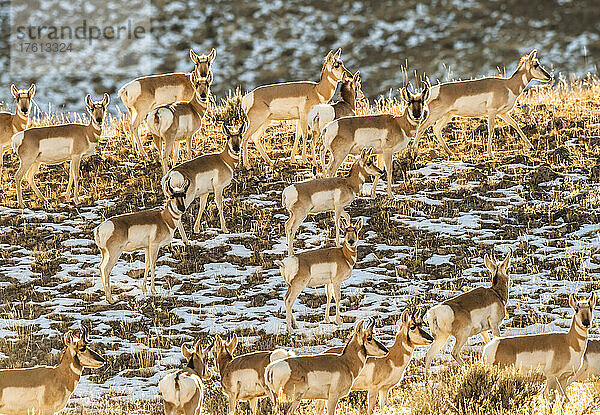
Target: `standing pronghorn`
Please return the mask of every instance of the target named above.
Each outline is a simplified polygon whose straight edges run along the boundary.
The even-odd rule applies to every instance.
[[[374,320],[372,320],[363,327],[363,320],[357,323],[350,339],[341,354],[327,353],[309,356],[291,357],[269,364],[265,371],[265,379],[273,400],[281,393],[293,400],[288,410],[288,415],[293,415],[303,399],[323,399],[327,400],[328,415],[334,415],[337,403],[342,398],[348,395],[355,380],[363,368],[368,356],[384,356],[389,350],[378,340],[373,335]]]
[[[308,215],[332,211],[334,212],[334,223],[338,225],[341,215],[349,221],[349,216],[344,209],[349,206],[360,192],[366,178],[373,175],[378,176],[385,173],[378,168],[371,154],[371,149],[364,149],[352,167],[348,176],[343,178],[338,177],[330,178],[320,178],[293,184],[285,188],[282,193],[282,204],[289,213],[289,218],[285,224],[286,237],[288,246],[288,254],[293,256],[294,250],[293,246],[295,235],[300,225]],[[336,245],[339,246],[339,227],[336,226]]]
[[[29,125],[32,102],[36,89],[35,84],[33,84],[27,89],[17,89],[14,84],[11,87],[11,93],[15,99],[16,109],[14,114],[6,112],[0,112],[0,173],[3,167],[3,157],[5,152],[10,149],[12,141],[11,139],[13,135],[26,129]]]
[[[492,150],[492,141],[496,117],[500,118],[517,130],[527,149],[532,149],[532,145],[518,125],[509,113],[514,107],[517,99],[532,79],[543,81],[549,81],[553,78],[540,64],[537,58],[537,51],[533,50],[530,54],[522,57],[516,70],[513,75],[507,78],[497,76],[471,80],[444,83],[431,87],[430,99],[428,103],[429,113],[418,130],[412,147],[417,149],[419,140],[429,126],[433,125],[433,131],[439,143],[450,157],[453,154],[442,137],[442,131],[445,125],[449,123],[454,116],[465,117],[480,117],[487,116],[488,130],[487,151],[491,156]]]
[[[329,122],[342,117],[356,115],[356,105],[358,100],[364,99],[359,76],[359,70],[352,77],[344,76],[341,86],[340,92],[341,100],[331,104],[319,104],[314,106],[308,113],[308,127],[311,134],[311,144],[313,161],[316,165],[316,145],[324,128]]]
[[[17,187],[17,199],[20,206],[24,207],[22,192],[22,180],[25,175],[38,198],[47,204],[47,201],[35,183],[35,175],[38,171],[41,164],[60,164],[70,160],[70,169],[69,180],[65,196],[68,200],[73,188],[73,200],[76,205],[79,201],[79,186],[80,164],[82,159],[94,153],[102,133],[102,127],[110,97],[105,93],[102,101],[93,101],[88,93],[85,98],[85,103],[91,119],[87,125],[76,123],[30,128],[16,134],[12,137],[12,146],[20,161],[20,166],[15,176]]]
[[[419,312],[404,310],[401,315],[399,328],[393,345],[387,346],[389,353],[383,357],[369,357],[359,375],[355,380],[352,386],[352,391],[367,391],[368,408],[367,413],[372,414],[378,398],[381,409],[386,405],[389,391],[399,383],[403,378],[405,370],[411,360],[415,347],[421,345],[429,345],[434,339],[423,328],[423,313]],[[343,347],[334,347],[325,352],[339,354],[343,351]],[[317,415],[321,413],[323,408],[320,404],[316,411]]]
[[[118,96],[130,113],[130,123],[133,139],[134,149],[145,157],[146,153],[140,140],[138,130],[141,122],[145,120],[148,113],[157,106],[170,104],[175,102],[192,99],[194,95],[194,89],[190,81],[189,73],[167,73],[137,78],[127,83],[119,89]],[[210,71],[212,62],[216,56],[215,48],[208,54],[199,55],[190,49],[190,57],[195,65],[193,72],[200,78],[206,78]]]
[[[215,196],[215,202],[218,208],[222,232],[227,232],[223,210],[223,190],[232,182],[234,170],[238,164],[242,137],[246,127],[245,121],[237,129],[233,131],[223,123],[223,132],[228,138],[225,148],[219,153],[208,154],[200,156],[174,167],[162,178],[163,189],[166,193],[166,184],[172,179],[189,181],[190,183],[185,199],[186,209],[197,197],[201,197],[200,208],[194,226],[194,232],[199,233],[201,218],[211,191]],[[178,229],[183,240],[187,245],[188,241],[182,222],[178,222]]]
[[[104,365],[105,360],[96,352],[89,347],[88,330],[83,328],[80,336],[76,337],[71,330],[64,335],[65,348],[59,364],[53,367],[45,366],[38,366],[30,368],[0,370],[0,414],[54,414],[64,409],[71,395],[79,382],[84,368],[98,368]]]
[[[187,345],[183,344],[181,350],[182,354],[187,362],[186,367],[170,373],[160,380],[159,386],[163,399],[164,410],[166,415],[173,415],[177,414],[190,415],[200,415],[202,407],[204,387],[202,381],[210,379],[209,360],[209,354],[213,344],[212,342],[206,349],[202,349],[199,339],[192,349],[188,349]]]
[[[157,107],[148,113],[146,120],[149,132],[156,138],[155,142],[161,153],[161,163],[164,175],[167,171],[169,164],[168,160],[173,152],[173,164],[178,163],[179,145],[178,140],[186,140],[188,154],[192,153],[192,138],[201,128],[203,119],[209,105],[210,88],[213,78],[212,72],[209,72],[207,77],[201,78],[197,77],[196,73],[192,72],[189,77],[195,92],[190,100]]]
[[[151,292],[155,295],[155,272],[159,249],[170,243],[176,228],[186,208],[185,202],[186,192],[191,184],[187,179],[173,188],[170,179],[166,184],[167,201],[164,209],[157,209],[147,210],[115,216],[104,221],[94,229],[94,239],[102,254],[102,259],[100,265],[100,272],[107,301],[110,303],[114,303],[111,293],[110,280],[110,274],[122,252],[132,252],[143,249],[145,250],[145,271],[141,290],[146,293],[146,285],[149,269],[151,274]]]
[[[345,233],[343,244],[339,247],[320,248],[306,251],[274,262],[279,266],[282,277],[288,285],[288,289],[284,297],[286,312],[286,322],[288,333],[293,334],[293,329],[298,327],[292,311],[293,304],[300,294],[307,286],[313,288],[325,286],[327,299],[324,322],[329,323],[330,301],[333,292],[336,304],[336,324],[341,325],[342,321],[340,316],[341,284],[350,277],[357,258],[357,251],[358,235],[364,223],[360,217],[355,223],[347,222],[344,216],[339,221],[340,230]]]
[[[341,48],[334,53],[330,51],[324,60],[319,82],[305,81],[290,82],[266,85],[258,87],[244,96],[242,100],[242,106],[248,118],[248,129],[244,135],[243,146],[243,163],[246,168],[250,167],[248,159],[248,142],[251,137],[260,153],[269,164],[273,164],[262,145],[261,136],[271,120],[299,120],[291,156],[293,162],[297,151],[300,137],[304,137],[303,152],[303,162],[306,162],[306,143],[308,127],[308,113],[313,106],[327,102],[332,98],[338,83],[344,75],[350,74],[340,58]]]
[[[490,330],[496,338],[500,336],[499,326],[506,314],[506,306],[509,294],[509,270],[511,258],[509,254],[500,264],[486,255],[484,261],[492,276],[492,285],[488,287],[478,287],[467,292],[447,300],[427,311],[427,317],[434,340],[426,355],[425,371],[428,375],[432,360],[445,344],[449,336],[455,337],[456,341],[452,353],[453,358],[460,364],[465,363],[459,354],[469,337],[481,334],[486,344],[490,342]]]
[[[226,342],[217,335],[213,351],[216,367],[220,375],[223,392],[227,396],[228,406],[227,415],[233,415],[238,401],[249,401],[250,408],[253,415],[257,414],[258,399],[268,395],[268,389],[265,384],[265,368],[272,362],[295,355],[283,349],[277,349],[273,351],[257,351],[238,356],[234,358],[233,354],[238,342],[237,336],[234,334],[232,339]]]
[[[382,155],[384,165],[387,171],[387,194],[392,195],[391,187],[393,166],[392,162],[393,154],[407,147],[412,136],[424,115],[427,106],[426,102],[429,96],[429,88],[427,84],[422,92],[414,94],[409,91],[407,87],[402,88],[401,93],[402,100],[408,105],[403,114],[396,116],[389,114],[344,117],[327,124],[322,134],[324,148],[321,157],[321,162],[326,175],[330,177],[333,176],[348,154],[358,154],[362,149],[372,147],[374,153]],[[326,168],[325,164],[325,157],[327,152],[331,152],[331,160]],[[375,177],[371,194],[374,198],[378,177]]]
[[[546,379],[545,395],[552,391],[560,391],[565,399],[563,403],[568,402],[566,388],[570,382],[571,376],[577,378],[577,373],[582,366],[588,340],[588,332],[593,319],[593,311],[596,301],[596,296],[593,292],[589,299],[578,301],[572,293],[569,297],[569,304],[575,311],[569,331],[531,335],[526,335],[496,338],[485,346],[483,352],[484,361],[489,364],[498,364],[502,366],[508,366],[513,365],[520,369],[535,371],[539,369]],[[551,402],[555,396],[550,396]]]

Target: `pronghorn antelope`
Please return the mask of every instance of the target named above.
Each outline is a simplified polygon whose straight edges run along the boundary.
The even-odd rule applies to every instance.
[[[423,328],[423,313],[419,312],[404,310],[401,315],[399,328],[393,345],[387,346],[389,353],[383,357],[369,357],[364,367],[352,385],[352,391],[360,391],[364,390],[368,392],[368,414],[371,414],[379,396],[379,404],[382,409],[386,404],[389,391],[402,380],[405,370],[412,358],[413,352],[416,346],[430,344],[434,339]],[[339,353],[343,352],[343,347],[335,347],[326,351],[326,353]],[[315,411],[319,414],[323,412],[322,406]]]
[[[281,349],[273,351],[259,351],[233,357],[233,353],[238,343],[237,336],[234,334],[232,339],[227,342],[217,335],[213,351],[216,367],[220,374],[222,387],[228,401],[228,415],[234,415],[237,401],[249,401],[250,408],[253,415],[257,413],[258,398],[267,396],[268,390],[265,384],[265,369],[269,363],[295,355],[291,352]]]
[[[334,212],[334,223],[338,225],[341,215],[349,222],[349,216],[344,209],[351,204],[360,191],[367,177],[373,175],[378,176],[385,173],[378,168],[375,161],[371,155],[371,149],[364,149],[352,167],[348,176],[343,178],[320,178],[293,184],[285,188],[282,193],[282,203],[290,215],[285,226],[289,255],[293,255],[294,251],[293,247],[295,235],[300,225],[308,215],[332,211]],[[339,246],[339,227],[336,226],[336,245]]]
[[[204,116],[208,108],[210,92],[210,88],[213,78],[212,72],[209,72],[207,77],[203,78],[198,77],[193,71],[190,75],[190,80],[195,92],[190,100],[157,107],[148,113],[146,120],[149,132],[153,135],[161,156],[161,163],[164,175],[167,171],[169,164],[168,158],[173,152],[173,163],[177,164],[179,151],[179,140],[186,140],[188,153],[191,154],[193,136],[200,130]]]
[[[533,371],[538,370],[545,376],[546,380],[545,392],[547,396],[552,391],[561,392],[564,398],[563,404],[569,401],[565,390],[571,379],[581,368],[588,339],[588,332],[593,319],[593,311],[596,301],[596,296],[593,292],[588,300],[577,300],[574,294],[569,295],[569,304],[575,311],[569,332],[560,332],[495,338],[484,347],[483,354],[484,361],[488,364],[495,364],[503,366],[513,365],[520,369]],[[550,396],[551,403],[555,396]]]
[[[311,144],[313,161],[316,165],[316,142],[320,137],[325,125],[334,120],[343,117],[356,115],[356,104],[358,100],[364,99],[359,76],[359,70],[351,77],[344,76],[340,91],[341,100],[332,104],[319,104],[312,107],[308,114],[308,127],[312,137]]]
[[[5,152],[10,149],[12,141],[11,139],[13,135],[26,129],[29,124],[32,101],[36,90],[35,84],[33,84],[27,89],[17,89],[14,84],[11,87],[11,93],[15,99],[16,109],[14,114],[6,112],[0,112],[0,171],[2,170],[3,164],[3,157]]]
[[[343,243],[341,247],[320,248],[307,251],[275,261],[275,264],[279,266],[282,277],[288,285],[288,289],[284,297],[286,312],[286,322],[288,333],[293,334],[293,329],[298,327],[292,311],[293,304],[302,291],[307,287],[315,288],[325,286],[327,297],[324,322],[329,323],[329,311],[332,293],[335,298],[336,306],[336,324],[341,325],[342,321],[340,316],[341,284],[350,277],[357,258],[357,251],[358,235],[364,223],[360,217],[354,224],[342,217],[339,222],[339,226],[345,234]]]
[[[500,118],[517,130],[527,149],[532,149],[532,145],[518,125],[509,113],[514,107],[517,99],[532,79],[543,81],[549,81],[553,78],[540,64],[537,58],[537,51],[533,50],[530,54],[522,57],[516,70],[513,75],[507,78],[497,76],[471,80],[442,83],[431,87],[430,99],[428,103],[429,111],[428,115],[419,128],[412,147],[417,150],[420,138],[428,127],[433,126],[433,131],[439,143],[450,157],[453,154],[442,137],[442,130],[455,116],[464,117],[487,117],[488,127],[487,151],[491,156],[492,150],[492,141],[496,117]]]
[[[271,363],[267,367],[265,371],[265,380],[273,399],[282,393],[292,401],[288,411],[288,415],[293,415],[302,399],[323,399],[327,400],[328,415],[334,415],[338,401],[349,394],[353,383],[363,368],[368,356],[383,356],[389,351],[382,343],[373,336],[374,319],[364,326],[362,321],[357,323],[350,339],[341,354],[327,353],[309,356],[291,357]]]
[[[201,197],[200,208],[194,226],[194,233],[199,232],[201,218],[207,203],[208,197],[211,192],[215,194],[215,201],[218,208],[222,232],[227,232],[223,210],[223,190],[232,182],[234,170],[238,163],[242,136],[246,127],[245,122],[235,130],[231,130],[228,126],[222,125],[223,133],[229,138],[222,152],[200,156],[176,166],[167,173],[162,179],[163,191],[167,190],[165,186],[172,179],[181,181],[188,180],[190,184],[185,199],[186,209],[197,197]],[[182,222],[178,222],[178,229],[183,240],[187,245],[188,241]]]
[[[94,153],[99,141],[102,131],[102,127],[110,97],[105,93],[102,101],[93,101],[88,93],[85,98],[86,107],[91,116],[88,124],[73,123],[31,128],[15,134],[12,138],[12,146],[20,161],[20,166],[15,176],[17,187],[17,198],[19,206],[24,207],[22,192],[22,180],[25,175],[38,198],[47,204],[47,201],[35,183],[35,175],[38,171],[41,164],[60,164],[70,160],[70,167],[69,180],[65,196],[68,200],[73,188],[73,200],[75,204],[79,203],[79,186],[80,164],[82,159]]]
[[[600,380],[600,340],[596,339],[588,339],[587,345],[583,359],[582,365],[574,377],[570,382],[573,381],[578,382],[585,381],[591,378],[596,378],[596,380]]]
[[[167,193],[167,200],[164,208],[147,210],[115,216],[104,221],[94,229],[94,239],[102,254],[102,259],[100,265],[100,272],[106,298],[109,303],[115,303],[111,294],[110,279],[110,273],[123,252],[132,252],[143,249],[145,250],[145,270],[141,291],[146,292],[146,285],[149,269],[151,274],[151,293],[156,295],[155,286],[155,268],[160,248],[170,243],[176,228],[186,208],[185,202],[186,192],[190,184],[189,180],[185,180],[180,187],[173,188],[170,180],[166,182]]]
[[[478,287],[443,302],[427,311],[427,317],[434,340],[426,355],[425,371],[428,375],[433,358],[444,346],[449,336],[455,337],[456,341],[452,353],[453,358],[460,364],[465,363],[459,354],[469,337],[481,334],[486,344],[490,342],[490,330],[495,338],[500,336],[499,326],[506,314],[506,306],[509,294],[509,270],[511,257],[509,253],[501,263],[497,262],[486,255],[484,261],[492,276],[492,285],[488,287]]]
[[[118,95],[130,114],[130,123],[135,151],[141,153],[145,158],[146,154],[140,139],[138,130],[141,122],[145,120],[148,114],[154,107],[192,99],[194,95],[194,89],[190,81],[189,73],[167,73],[137,78],[127,83],[119,89]],[[216,56],[216,52],[213,48],[210,53],[199,55],[190,49],[190,57],[195,65],[193,72],[200,78],[206,78],[210,71],[212,62]]]
[[[374,153],[382,155],[384,165],[387,171],[387,192],[391,197],[392,165],[393,154],[407,147],[413,134],[422,118],[427,107],[426,102],[429,95],[429,88],[427,84],[422,92],[414,94],[409,91],[407,87],[401,89],[402,100],[408,104],[403,114],[396,116],[388,114],[345,117],[333,121],[326,126],[322,134],[324,148],[321,157],[321,161],[325,174],[330,177],[334,175],[348,154],[358,154],[362,149],[372,147]],[[331,153],[331,160],[326,168],[325,164],[325,157],[327,152]],[[378,177],[375,177],[371,194],[374,198]]]
[[[159,383],[159,388],[162,394],[165,413],[167,415],[183,414],[184,415],[200,415],[203,401],[203,384],[202,380],[210,379],[210,371],[208,366],[209,360],[209,354],[212,347],[212,344],[203,350],[198,340],[190,351],[185,343],[182,346],[182,354],[188,363],[185,368],[174,371],[165,376]]]
[[[248,129],[244,135],[243,146],[243,161],[244,167],[249,168],[248,153],[248,140],[252,139],[261,155],[270,165],[274,164],[267,154],[261,142],[261,136],[271,120],[299,120],[290,160],[294,160],[298,147],[300,137],[304,137],[303,152],[303,162],[306,162],[306,146],[308,113],[314,105],[328,102],[332,97],[340,80],[346,75],[351,75],[340,58],[341,48],[334,53],[330,51],[324,60],[319,82],[303,81],[281,83],[261,86],[246,94],[242,100],[242,106],[248,118]]]
[[[65,348],[59,364],[53,367],[47,366],[39,366],[31,368],[0,370],[0,414],[23,415],[36,413],[45,414],[54,414],[64,409],[71,395],[78,384],[84,368],[98,368],[104,365],[105,359],[89,347],[88,330],[83,328],[80,336],[75,336],[71,330],[64,335]]]

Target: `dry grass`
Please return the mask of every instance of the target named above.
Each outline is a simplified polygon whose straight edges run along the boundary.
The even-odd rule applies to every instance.
[[[443,160],[444,154],[429,134],[423,140],[419,158],[415,160],[399,154],[394,172],[395,194],[410,196],[425,191],[445,197],[444,204],[432,204],[411,196],[401,201],[383,198],[357,200],[349,213],[369,217],[369,230],[377,233],[376,243],[414,247],[409,257],[386,271],[398,280],[411,278],[415,284],[440,278],[435,291],[410,301],[427,304],[444,299],[444,292],[456,292],[471,283],[463,278],[446,278],[471,266],[490,247],[470,240],[462,242],[399,225],[393,218],[417,212],[432,219],[456,216],[456,212],[494,210],[494,204],[481,196],[522,185],[524,198],[534,198],[544,203],[521,203],[495,214],[500,239],[515,240],[545,225],[563,223],[552,232],[558,247],[564,248],[569,241],[563,238],[583,223],[600,224],[600,201],[597,190],[600,179],[600,81],[592,78],[563,81],[554,87],[534,87],[522,96],[513,115],[535,146],[533,152],[524,155],[516,132],[500,122],[494,142],[495,156],[489,160],[484,149],[488,128],[483,120],[455,120],[443,132],[451,149],[474,168],[447,177],[407,180],[410,170],[421,168],[432,160]],[[43,206],[26,191],[32,209],[44,209],[50,216],[43,223],[61,223],[65,220],[80,221],[79,213],[99,201],[105,216],[161,205],[160,168],[156,151],[148,161],[134,156],[123,117],[110,119],[97,153],[82,163],[81,193],[88,196],[77,209],[63,199],[68,177],[66,166],[43,167],[37,179],[51,206]],[[207,264],[225,259],[235,265],[272,268],[277,255],[265,254],[274,239],[283,234],[282,221],[273,219],[273,213],[246,201],[249,195],[266,195],[279,206],[279,193],[286,184],[310,176],[313,168],[290,165],[288,158],[294,133],[294,123],[278,122],[268,128],[263,142],[278,165],[273,169],[260,162],[257,153],[251,148],[252,171],[238,171],[226,196],[231,198],[226,209],[227,226],[237,232],[251,232],[254,237],[238,240],[253,251],[249,259],[226,255],[220,247],[210,251],[197,246],[165,248],[177,262],[170,264],[177,273],[190,276]],[[0,339],[0,351],[9,356],[0,363],[4,367],[48,363],[50,351],[61,348],[61,339],[38,335],[36,324],[21,324],[45,314],[42,304],[52,299],[45,288],[56,288],[67,297],[94,284],[94,274],[77,285],[66,287],[54,276],[65,262],[65,242],[74,236],[38,226],[42,220],[6,214],[0,217],[0,224],[19,231],[0,232],[0,243],[33,251],[35,262],[31,267],[37,279],[28,284],[4,284],[0,289],[2,318],[16,321],[8,326],[16,337]],[[439,372],[432,387],[424,385],[419,362],[412,365],[406,380],[396,389],[383,413],[447,414],[538,414],[540,409],[539,378],[484,368],[476,364],[460,370],[453,367]],[[182,321],[167,310],[196,304],[184,296],[120,302],[116,308],[143,317],[138,321],[110,323],[108,334],[137,345],[130,352],[111,357],[105,367],[89,376],[94,382],[103,382],[116,374],[150,378],[163,350],[179,347],[182,334],[169,329]],[[560,260],[539,260],[535,247],[523,240],[513,254],[522,259],[513,265],[514,274],[525,275],[552,270],[551,279],[581,282],[584,291],[597,290],[600,285],[592,272],[580,272],[586,256],[576,252]],[[116,393],[71,404],[65,413],[161,413],[160,401],[139,401]],[[194,156],[222,148],[224,140],[218,120],[240,120],[238,92],[216,109],[194,142]],[[332,337],[344,338],[348,331],[312,337],[272,334],[241,325],[236,334],[258,338],[252,349],[268,349],[278,346],[301,348],[330,342]],[[245,297],[245,292],[262,283],[266,277],[258,270],[233,290],[224,276],[215,304],[235,298],[255,307],[281,295],[274,291]],[[510,307],[508,327],[524,327],[536,322],[547,323],[556,316],[551,309],[546,315],[533,310],[525,300],[542,294],[512,291],[510,295],[522,304],[523,314],[515,315]],[[588,385],[575,385],[570,391],[574,405],[567,412],[579,415],[598,412],[599,394]],[[0,180],[0,205],[16,207],[13,175],[17,166],[14,156],[9,156]],[[395,283],[384,280],[360,288],[379,290],[391,298],[381,317],[385,324],[395,323],[396,295],[404,294]],[[215,377],[207,384],[205,413],[225,414],[225,402]],[[341,403],[340,413],[350,415],[365,412],[365,393],[353,393]],[[360,113],[402,112],[398,100],[384,100],[360,108]],[[164,282],[168,287],[181,284],[181,291],[191,295],[202,285],[167,275]],[[114,309],[88,293],[85,298],[87,315]],[[433,267],[423,261],[431,254],[454,254],[453,265]],[[578,174],[589,176],[587,180],[568,181],[551,188],[539,185],[554,178]],[[319,307],[323,296],[309,293],[299,298],[304,307]],[[53,316],[53,328],[63,331],[73,323],[73,316]],[[345,308],[357,308],[363,303],[363,291],[344,294],[349,300]],[[186,340],[193,337],[208,342],[208,334],[192,326],[185,332]],[[329,215],[317,215],[314,220],[319,228],[333,231]],[[42,125],[64,120],[63,115],[45,114],[35,123]],[[20,254],[0,253],[0,266],[10,266]],[[218,224],[215,208],[209,208],[207,223],[211,226]],[[300,413],[315,413],[312,402],[301,406]],[[85,222],[80,228],[88,238],[94,224]],[[154,331],[144,339],[133,334],[146,331],[149,323]],[[266,399],[260,406],[261,415],[272,411]],[[516,173],[516,180],[496,175],[498,171]],[[190,230],[194,215],[185,215],[184,226]],[[566,305],[566,295],[555,297],[555,304]],[[381,250],[376,253],[380,260],[394,254]],[[297,314],[298,321],[310,321],[314,316]],[[251,350],[247,345],[240,345],[239,353]],[[119,350],[117,345],[106,345],[105,350]],[[360,251],[359,262],[369,253]],[[199,241],[209,237],[200,234]],[[248,413],[247,404],[240,405]]]

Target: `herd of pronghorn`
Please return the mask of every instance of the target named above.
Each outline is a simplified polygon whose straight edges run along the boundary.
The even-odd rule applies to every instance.
[[[223,232],[227,232],[223,210],[223,191],[231,182],[239,160],[248,168],[248,144],[251,139],[266,162],[273,164],[260,140],[271,120],[298,120],[291,160],[295,159],[302,138],[302,160],[306,162],[308,137],[311,141],[313,162],[320,161],[324,177],[290,185],[282,191],[282,206],[290,213],[285,228],[289,256],[275,262],[288,286],[284,299],[288,333],[298,327],[291,310],[296,299],[306,287],[326,287],[327,298],[324,321],[328,323],[331,297],[336,301],[336,324],[340,324],[341,283],[349,278],[355,264],[362,219],[352,221],[344,209],[354,201],[369,176],[374,177],[371,195],[375,194],[377,179],[387,173],[387,193],[391,195],[392,155],[407,148],[413,136],[413,150],[429,125],[448,156],[453,155],[442,137],[442,128],[454,117],[488,117],[487,149],[490,154],[496,115],[515,128],[528,149],[532,145],[509,113],[530,80],[550,81],[552,76],[538,62],[536,50],[521,58],[514,75],[428,85],[415,94],[404,87],[400,96],[406,107],[402,115],[356,115],[356,102],[363,98],[359,74],[348,71],[341,60],[341,49],[326,55],[318,82],[290,82],[261,86],[243,96],[242,108],[247,117],[238,125],[222,125],[227,141],[221,153],[205,154],[177,165],[179,141],[187,140],[188,152],[210,104],[211,65],[217,54],[214,49],[208,54],[189,53],[195,68],[189,73],[173,73],[136,78],[119,89],[119,96],[129,112],[134,151],[146,155],[138,130],[144,120],[160,154],[163,173],[162,188],[167,200],[164,208],[115,216],[99,224],[93,235],[102,255],[100,272],[107,301],[113,304],[109,276],[122,252],[145,251],[144,293],[149,270],[153,295],[156,263],[160,248],[171,242],[176,230],[189,243],[180,218],[196,198],[202,199],[193,232],[198,232],[209,194],[214,193]],[[567,385],[600,374],[600,341],[587,340],[597,296],[581,300],[570,294],[569,304],[575,312],[568,332],[502,337],[499,326],[505,317],[509,291],[510,254],[500,262],[485,255],[484,262],[492,277],[490,287],[479,287],[445,301],[426,311],[402,311],[394,344],[385,347],[374,335],[374,320],[358,320],[345,346],[314,355],[298,356],[287,350],[263,351],[235,356],[237,336],[225,340],[217,335],[207,347],[181,345],[187,366],[166,375],[159,383],[166,413],[200,414],[203,397],[203,380],[210,376],[209,356],[212,352],[224,393],[228,396],[228,415],[233,415],[237,401],[248,401],[255,415],[259,398],[269,396],[274,405],[282,395],[291,400],[290,415],[304,399],[319,400],[320,411],[326,403],[329,415],[334,415],[337,402],[352,390],[368,391],[368,414],[372,413],[377,400],[384,406],[390,389],[399,383],[417,345],[430,345],[425,358],[425,373],[450,336],[456,340],[451,356],[462,365],[461,351],[469,338],[481,333],[485,344],[482,358],[485,363],[539,371],[546,377],[546,390],[550,403],[559,392],[567,403]],[[76,123],[28,128],[35,85],[23,90],[10,88],[16,102],[16,114],[0,113],[0,154],[12,147],[21,164],[16,173],[17,201],[23,208],[22,180],[25,175],[36,196],[46,201],[33,179],[41,164],[71,163],[67,194],[78,202],[80,160],[94,152],[102,132],[109,96],[97,101],[84,97],[90,116],[89,124]],[[0,414],[55,413],[65,407],[85,367],[99,368],[105,360],[90,347],[86,327],[78,335],[69,330],[64,337],[65,348],[59,366],[0,370]],[[307,215],[333,211],[337,245],[294,254],[294,236]],[[334,177],[349,153],[358,156],[346,177]],[[340,82],[342,101],[329,104]],[[324,148],[318,158],[316,144]],[[423,326],[427,320],[431,334]]]

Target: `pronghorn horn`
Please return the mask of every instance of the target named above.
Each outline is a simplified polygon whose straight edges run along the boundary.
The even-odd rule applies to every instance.
[[[84,343],[88,343],[89,341],[89,332],[86,326],[82,326],[81,331],[82,336],[81,336]]]
[[[372,329],[374,326],[376,321],[375,320],[373,317],[369,317],[367,321],[367,324],[365,329]]]

